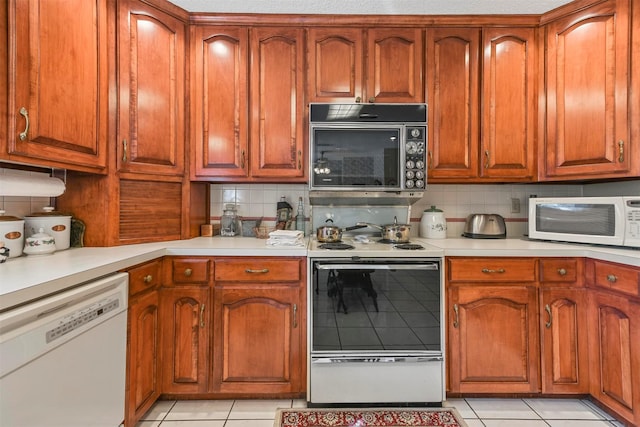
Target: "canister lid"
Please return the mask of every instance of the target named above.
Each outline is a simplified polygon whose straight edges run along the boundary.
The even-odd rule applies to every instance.
[[[437,209],[435,205],[433,205],[429,208],[431,209],[425,209],[424,212],[443,212],[442,210],[438,209]]]
[[[0,210],[0,222],[7,222],[24,221],[21,218],[9,215],[5,215],[5,210]]]
[[[55,211],[53,207],[47,206],[42,208],[42,211],[36,212],[34,212],[27,216],[28,217],[71,217],[71,215],[63,212]]]

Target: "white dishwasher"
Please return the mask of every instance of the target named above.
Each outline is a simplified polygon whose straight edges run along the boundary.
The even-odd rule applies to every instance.
[[[124,417],[126,363],[126,341],[128,274],[117,273],[7,311],[0,313],[0,426],[23,427],[70,426],[87,427],[94,426],[116,427],[122,424]]]

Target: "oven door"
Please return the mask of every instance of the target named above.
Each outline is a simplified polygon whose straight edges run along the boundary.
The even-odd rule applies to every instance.
[[[439,259],[384,259],[354,260],[327,259],[312,261],[313,275],[311,330],[311,347],[309,404],[420,403],[441,402],[444,398],[444,377],[441,269]]]
[[[402,190],[401,161],[404,157],[402,140],[403,136],[402,126],[392,126],[334,124],[330,125],[312,125],[310,129],[311,153],[310,161],[311,179],[311,190],[331,190],[352,189],[386,191],[397,191]]]

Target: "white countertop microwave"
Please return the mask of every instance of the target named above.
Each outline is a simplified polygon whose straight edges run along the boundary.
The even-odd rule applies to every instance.
[[[534,239],[620,246],[627,247],[640,248],[640,196],[622,196],[618,197],[558,197],[530,198],[529,203],[529,217],[528,228],[529,238]]]

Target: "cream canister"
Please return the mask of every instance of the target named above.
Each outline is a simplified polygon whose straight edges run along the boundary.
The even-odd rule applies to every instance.
[[[39,232],[40,228],[55,239],[55,243],[56,251],[67,249],[70,247],[71,215],[55,211],[53,207],[44,207],[42,211],[33,213],[25,217],[25,229],[26,237],[29,237]]]
[[[0,210],[0,241],[4,242],[4,247],[9,248],[9,258],[19,257],[23,253],[24,241],[24,227],[25,221],[17,217],[5,215],[5,210]]]
[[[432,205],[430,209],[424,210],[420,223],[420,236],[422,237],[436,239],[442,239],[446,238],[446,234],[447,226],[445,217],[443,211]]]

